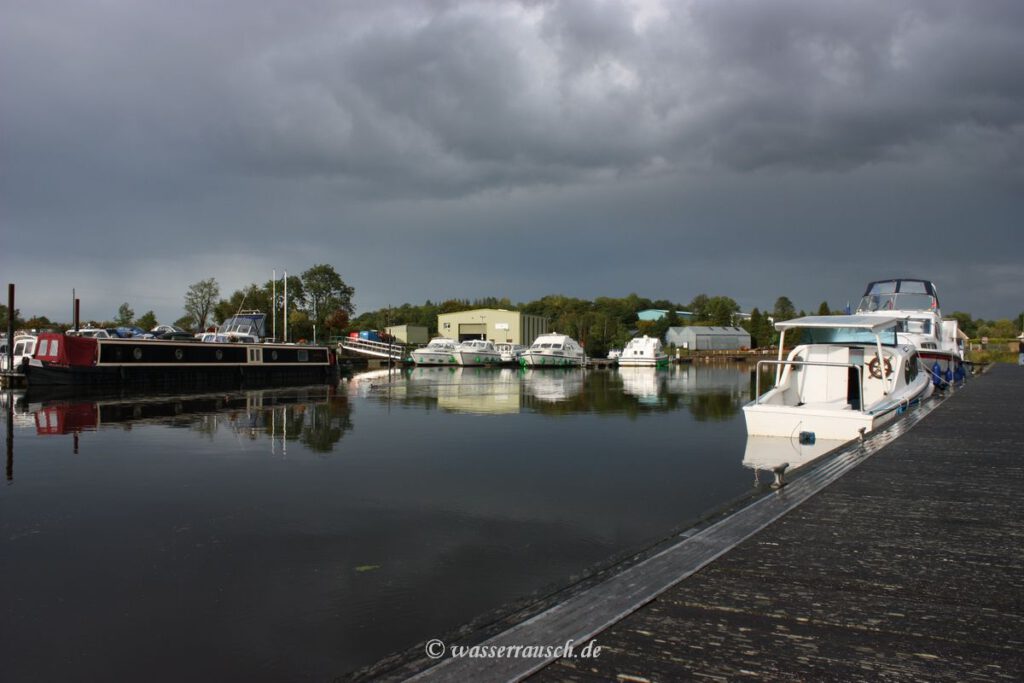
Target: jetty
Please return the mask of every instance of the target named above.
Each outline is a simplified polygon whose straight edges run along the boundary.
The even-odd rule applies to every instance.
[[[659,680],[1021,680],[1024,676],[1024,518],[1021,508],[1021,485],[1024,481],[1024,421],[1019,416],[1024,397],[1024,368],[999,364],[943,401],[929,402],[884,430],[843,448],[779,489],[726,516],[683,534],[659,552],[482,642],[492,648],[573,643],[574,657],[440,658],[428,669],[424,661],[389,675],[416,680],[654,681]]]

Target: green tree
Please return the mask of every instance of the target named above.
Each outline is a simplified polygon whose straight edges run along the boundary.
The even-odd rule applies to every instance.
[[[135,326],[147,331],[151,330],[159,324],[154,312],[151,310],[145,313],[135,321]]]
[[[822,316],[827,316],[832,315],[831,310],[827,301],[823,301],[820,305],[818,310],[817,315]]]
[[[687,308],[693,315],[695,321],[699,324],[710,322],[710,313],[709,309],[710,297],[703,293],[694,297]]]
[[[797,317],[795,307],[789,298],[781,295],[776,301],[773,310],[772,316],[775,322],[779,322],[792,319]]]
[[[725,296],[716,296],[709,299],[705,311],[705,317],[708,323],[714,326],[732,326],[735,314],[741,310],[739,306],[732,298]]]
[[[355,290],[344,282],[333,266],[326,264],[317,264],[302,273],[301,278],[304,290],[304,296],[305,308],[310,315],[313,323],[322,327],[326,317],[335,311],[343,311],[350,316],[354,313],[354,306],[352,300]]]
[[[213,307],[212,318],[219,323],[236,314],[241,310],[256,310],[266,314],[270,320],[272,309],[272,295],[271,291],[272,281],[268,281],[267,285],[263,287],[253,283],[241,290],[237,290],[227,299],[222,299]],[[271,333],[269,321],[266,332]]]
[[[185,315],[175,321],[173,324],[178,327],[184,330],[192,330],[196,329],[196,320],[189,315]]]
[[[116,326],[122,327],[131,326],[134,320],[135,315],[134,311],[126,301],[120,305],[116,316],[114,320]]]
[[[204,329],[220,293],[219,286],[214,278],[209,278],[190,285],[186,294],[184,307],[186,314],[195,321],[195,328],[198,332]]]
[[[8,309],[6,305],[0,304],[0,333],[6,333],[8,322]],[[20,315],[19,309],[15,308],[14,311],[14,328],[17,329],[23,325],[23,321]]]

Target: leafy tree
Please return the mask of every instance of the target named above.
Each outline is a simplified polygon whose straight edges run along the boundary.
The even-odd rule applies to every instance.
[[[134,311],[126,301],[118,309],[118,313],[114,320],[116,326],[122,327],[131,326],[134,320],[135,315]]]
[[[732,298],[724,296],[717,296],[709,299],[705,310],[705,315],[707,322],[714,326],[732,326],[735,314],[741,310],[739,306]]]
[[[46,316],[35,316],[23,322],[23,327],[37,330],[55,327],[55,324],[49,320]]]
[[[349,324],[349,317],[348,313],[341,309],[337,309],[328,315],[325,320],[325,332],[332,335],[341,335],[347,328]],[[399,323],[403,325],[408,323]]]
[[[176,320],[173,324],[179,327],[184,330],[192,330],[196,329],[196,322],[194,318],[189,315],[186,315]]]
[[[817,315],[824,316],[828,316],[832,314],[829,306],[827,301],[823,301],[820,305],[818,310]]]
[[[795,307],[789,298],[781,295],[776,301],[773,310],[772,316],[775,322],[779,322],[791,319],[797,317]]]
[[[6,331],[8,323],[8,309],[6,305],[0,304],[0,332],[6,334]],[[21,317],[19,309],[15,308],[14,311],[14,328],[17,329],[22,326],[24,322]]]
[[[151,310],[145,313],[134,322],[136,326],[144,330],[151,330],[159,324],[154,312]]]
[[[195,329],[200,330],[205,329],[206,325],[220,292],[218,284],[214,278],[209,278],[190,285],[185,297],[185,313],[195,321]]]
[[[269,321],[272,311],[272,281],[268,281],[267,285],[261,287],[254,283],[241,290],[237,290],[227,299],[222,299],[214,306],[212,314],[214,320],[219,323],[236,314],[240,310],[256,310],[267,314]],[[271,333],[268,321],[267,333]]]
[[[350,316],[354,313],[354,306],[351,299],[354,294],[354,288],[346,284],[332,266],[327,264],[319,264],[314,266],[302,273],[301,279],[303,284],[305,308],[310,315],[313,323],[322,326],[326,317],[335,311],[343,311]]]
[[[694,297],[687,308],[694,316],[694,320],[698,323],[707,323],[710,319],[709,305],[710,301],[710,297],[703,293]]]

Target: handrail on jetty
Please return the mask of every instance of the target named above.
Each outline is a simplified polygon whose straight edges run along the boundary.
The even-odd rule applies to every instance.
[[[363,355],[379,358],[388,358],[398,361],[402,361],[408,357],[408,346],[401,344],[376,341],[347,337],[339,341],[340,349]]]

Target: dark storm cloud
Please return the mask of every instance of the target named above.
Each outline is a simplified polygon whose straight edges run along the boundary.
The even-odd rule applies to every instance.
[[[510,295],[513,299],[576,288],[582,297],[600,287],[687,299],[698,291],[752,293],[743,305],[760,305],[757,282],[789,268],[814,270],[793,260],[793,241],[813,263],[834,258],[835,248],[856,244],[843,258],[855,288],[883,265],[898,274],[919,263],[940,273],[997,273],[1002,286],[1024,286],[1024,277],[1002,245],[1014,238],[1024,184],[1024,5],[1018,2],[721,0],[700,2],[303,2],[255,0],[211,2],[6,2],[0,3],[0,144],[5,252],[0,264],[15,280],[30,281],[42,263],[78,282],[115,259],[131,271],[165,272],[173,292],[214,273],[230,288],[265,276],[244,274],[291,258],[303,265],[332,258],[360,291],[362,308],[416,299],[426,278],[439,290],[426,296]],[[488,250],[500,239],[522,244],[553,232],[592,261],[578,273],[548,252],[517,260]],[[521,273],[482,293],[432,269],[441,237],[445,255],[492,279],[491,263]],[[921,236],[949,245],[970,232],[972,256],[935,255]],[[623,234],[664,246],[658,257],[631,255]],[[405,273],[386,284],[371,281],[383,262]],[[898,249],[872,254],[860,245],[882,236]],[[978,290],[963,304],[991,308],[998,307]]]

